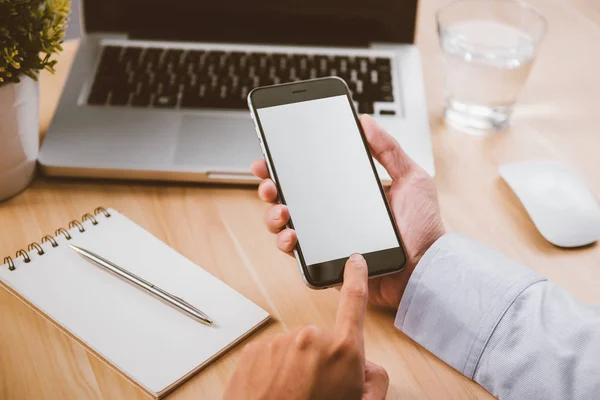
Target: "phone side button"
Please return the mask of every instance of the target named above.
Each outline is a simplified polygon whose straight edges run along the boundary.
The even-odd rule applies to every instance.
[[[260,142],[261,151],[262,153],[264,158],[266,159],[266,151],[263,143],[261,139]]]
[[[266,152],[262,138],[258,129],[258,127],[256,127],[256,130],[260,146],[263,155],[266,159]]]

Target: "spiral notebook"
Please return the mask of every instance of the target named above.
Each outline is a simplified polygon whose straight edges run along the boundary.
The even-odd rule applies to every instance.
[[[16,257],[6,257],[0,269],[0,282],[19,298],[94,352],[103,360],[155,397],[163,396],[264,324],[270,318],[268,313],[178,253],[115,210],[99,208],[94,213],[84,215],[81,222],[72,220],[68,229],[59,228],[53,236],[46,236],[38,243],[31,243],[27,249],[16,252]],[[117,277],[87,261],[68,247],[69,242],[98,254],[167,291],[184,299],[214,319],[213,326],[203,325]]]

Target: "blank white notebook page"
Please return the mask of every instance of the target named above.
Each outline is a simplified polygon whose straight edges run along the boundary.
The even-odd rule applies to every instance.
[[[68,241],[62,236],[56,237],[59,247],[53,248],[48,242],[43,245],[45,255],[30,252],[31,263],[24,263],[21,259],[15,260],[16,269],[10,272],[6,266],[0,268],[0,279],[15,291],[147,390],[155,394],[163,392],[261,324],[268,318],[268,313],[175,251],[124,216],[111,209],[109,217],[97,215],[98,224],[94,226],[88,219],[83,225],[87,231],[80,233],[76,228],[69,231],[73,239]],[[87,261],[68,247],[68,242],[98,254],[174,295],[182,298],[204,312],[216,322],[211,326],[203,325],[99,267]]]

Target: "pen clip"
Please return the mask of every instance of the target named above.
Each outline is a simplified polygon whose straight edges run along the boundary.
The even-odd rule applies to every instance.
[[[191,304],[180,297],[173,295],[172,295],[173,297],[181,302],[187,304]]]
[[[195,307],[190,303],[178,296],[176,296],[172,294],[169,295],[176,299],[187,306],[193,308],[197,310],[197,308]],[[199,309],[198,311],[200,311]]]

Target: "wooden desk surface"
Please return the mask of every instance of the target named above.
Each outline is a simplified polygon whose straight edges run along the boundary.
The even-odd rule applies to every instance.
[[[567,162],[577,170],[598,196],[600,192],[600,172],[597,153],[600,148],[600,129],[597,123],[600,100],[600,46],[600,8],[591,0],[540,0],[532,2],[548,19],[550,28],[527,86],[521,95],[511,131],[494,137],[476,138],[449,130],[441,120],[443,104],[442,82],[434,15],[442,0],[421,0],[418,39],[423,61],[442,211],[448,228],[471,236],[540,271],[588,303],[600,304],[600,291],[596,290],[600,274],[600,245],[577,250],[560,250],[544,241],[513,194],[498,176],[497,167],[505,162],[537,158],[548,158]],[[310,323],[326,327],[333,326],[338,296],[336,290],[312,291],[303,285],[294,262],[276,251],[273,238],[261,224],[265,205],[258,200],[254,189],[192,185],[102,182],[49,179],[39,176],[27,191],[0,205],[0,256],[7,255],[100,205],[115,207],[164,241],[269,311],[277,321],[249,340],[253,340]],[[0,399],[126,399],[145,398],[145,394],[5,291],[0,288]],[[431,398],[488,398],[488,394],[432,356],[393,327],[393,314],[371,308],[366,325],[366,357],[386,367],[392,379],[388,399]],[[244,347],[237,347],[173,393],[172,399],[219,399]],[[43,74],[41,85],[41,130],[48,126],[76,44],[71,43],[61,57],[56,77]]]

